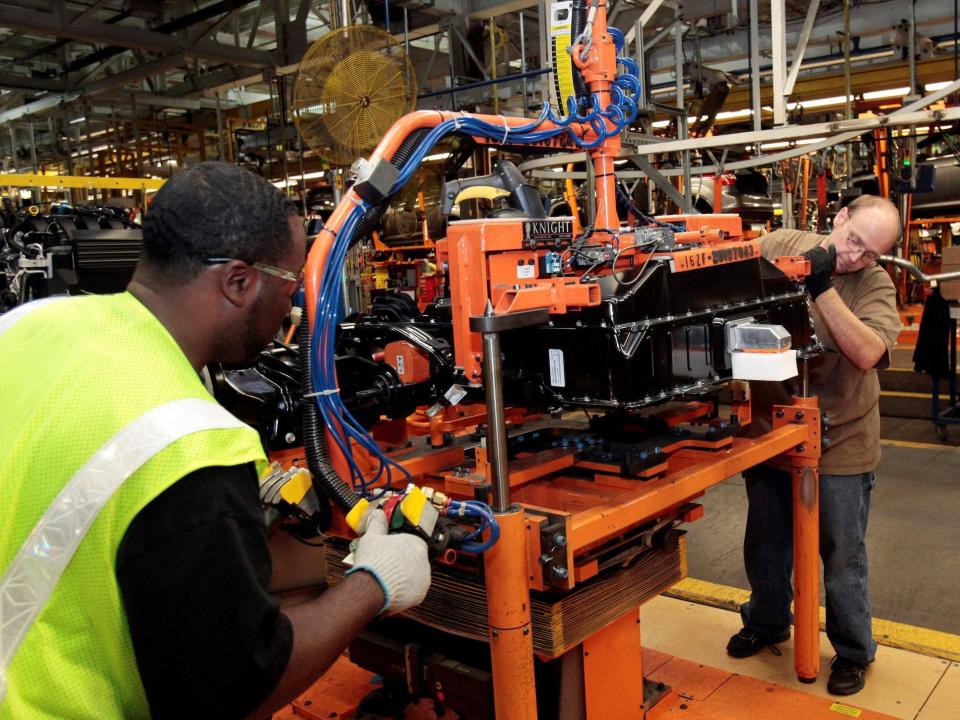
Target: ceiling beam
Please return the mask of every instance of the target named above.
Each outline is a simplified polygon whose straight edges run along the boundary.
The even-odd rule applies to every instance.
[[[85,16],[98,10],[108,1],[106,0],[97,0],[86,8],[82,10],[71,18],[70,22],[72,22],[83,19]]]
[[[54,13],[29,11],[8,6],[0,6],[0,25],[26,32],[51,35],[57,37],[96,43],[103,43],[165,54],[182,52],[189,56],[205,58],[219,62],[254,67],[273,66],[273,53],[225,45],[204,39],[190,43],[181,38],[139,28],[82,20],[69,23],[64,21]]]
[[[115,74],[106,76],[95,81],[86,84],[78,88],[84,95],[92,95],[119,87],[131,82],[135,82],[151,75],[163,73],[183,65],[186,59],[184,53],[174,53],[136,66]]]
[[[64,91],[68,88],[64,80],[59,80],[44,78],[38,78],[2,73],[0,76],[0,88],[20,90],[51,91]]]
[[[97,96],[98,101],[105,101],[123,105],[128,107],[133,105],[148,107],[172,108],[190,110],[216,110],[216,101],[208,98],[189,99],[158,95],[141,91],[135,91],[115,90],[102,93]],[[221,108],[226,109],[232,108],[234,104],[222,99]]]
[[[0,113],[0,123],[11,122],[24,117],[41,113],[85,96],[90,96],[111,90],[150,75],[163,72],[182,65],[185,59],[183,53],[175,53],[140,65],[122,72],[106,77],[70,91],[48,96],[27,104]]]

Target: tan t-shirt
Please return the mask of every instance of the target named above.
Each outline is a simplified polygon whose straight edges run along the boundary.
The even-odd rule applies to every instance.
[[[829,443],[822,453],[820,472],[840,475],[864,473],[876,469],[880,459],[880,418],[878,405],[880,389],[877,371],[889,365],[891,351],[899,334],[900,321],[896,306],[896,290],[887,273],[876,265],[854,273],[834,275],[833,285],[842,300],[861,321],[877,333],[884,343],[887,351],[874,368],[864,371],[857,368],[840,352],[815,304],[809,301],[814,329],[826,352],[810,360],[809,372],[810,392],[818,396],[821,409],[825,412],[829,422],[827,436]],[[795,379],[784,383],[752,382],[753,420],[749,435],[754,436],[771,429],[771,405],[789,403],[790,395],[799,391],[799,381]],[[762,255],[769,259],[786,255],[798,255],[816,246],[824,239],[822,235],[796,230],[779,230],[761,238]]]

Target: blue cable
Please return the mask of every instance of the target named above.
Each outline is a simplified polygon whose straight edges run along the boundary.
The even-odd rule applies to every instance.
[[[334,237],[322,275],[315,311],[315,330],[311,337],[310,348],[314,385],[314,400],[330,435],[348,463],[352,486],[368,497],[368,485],[385,477],[385,484],[374,497],[379,497],[391,487],[394,470],[399,470],[409,482],[412,478],[404,467],[384,454],[366,430],[351,414],[337,391],[334,351],[340,300],[341,275],[346,256],[361,219],[371,205],[360,201],[350,212],[340,230]],[[559,119],[546,101],[538,118],[525,125],[505,128],[470,116],[459,117],[444,121],[431,129],[407,160],[390,192],[395,193],[408,182],[425,157],[442,138],[455,131],[494,141],[527,144],[542,142],[567,133],[575,145],[583,149],[597,148],[607,137],[619,135],[637,116],[637,103],[632,96],[640,93],[639,68],[633,60],[617,56],[617,63],[626,70],[611,85],[611,105],[601,110],[597,96],[591,94],[589,107],[581,107],[575,97],[566,98],[567,116]],[[460,548],[468,552],[483,552],[494,544],[499,536],[499,529],[490,507],[476,501],[455,501],[450,505],[465,516],[481,519],[481,525]],[[376,475],[368,481],[354,459],[351,446],[354,441],[379,462]],[[588,142],[571,127],[575,121],[591,128],[597,137]],[[615,28],[609,28],[618,54],[624,46],[623,34]],[[491,535],[486,542],[475,542],[488,527]],[[550,121],[556,127],[537,130],[546,121]]]

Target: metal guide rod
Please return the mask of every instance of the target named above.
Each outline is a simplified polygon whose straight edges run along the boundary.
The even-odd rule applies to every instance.
[[[484,361],[484,380],[487,408],[486,452],[491,471],[493,498],[492,509],[497,513],[508,512],[510,505],[510,492],[507,455],[507,445],[503,398],[500,339],[498,331],[482,334]],[[488,306],[488,316],[493,314],[492,309]]]
[[[492,507],[495,513],[507,513],[510,509],[510,497],[506,429],[504,413],[500,332],[543,324],[549,321],[549,311],[545,308],[519,311],[498,315],[494,313],[492,304],[488,301],[483,315],[470,317],[469,325],[471,332],[481,334],[483,354],[483,376],[487,407],[486,453],[490,468],[493,497]]]

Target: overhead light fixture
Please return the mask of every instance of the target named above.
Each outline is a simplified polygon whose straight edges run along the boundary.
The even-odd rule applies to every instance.
[[[78,124],[87,120],[86,116],[79,116],[68,121],[68,124],[75,125],[73,124]]]

